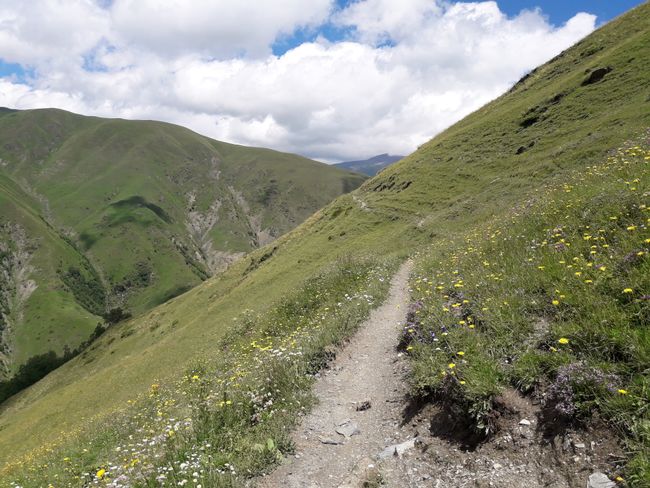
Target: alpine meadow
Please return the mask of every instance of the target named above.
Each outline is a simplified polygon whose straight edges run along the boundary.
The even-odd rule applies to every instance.
[[[650,3],[646,2],[604,25],[545,64],[530,71],[506,92],[371,178],[296,155],[220,142],[172,124],[81,116],[56,109],[0,110],[0,379],[8,380],[33,358],[48,355],[56,364],[0,402],[0,487],[134,487],[409,486],[650,487]],[[353,403],[341,394],[345,381],[319,386],[373,360],[399,369],[381,392],[358,393]],[[383,339],[376,327],[384,303],[399,307],[400,323],[389,324],[388,349],[373,356],[370,345]],[[329,400],[344,410],[334,424],[309,430]],[[371,417],[384,407],[396,417],[376,419],[378,446],[364,440]],[[395,280],[407,271],[406,305],[399,303]],[[342,472],[322,470],[311,462],[332,458]]]

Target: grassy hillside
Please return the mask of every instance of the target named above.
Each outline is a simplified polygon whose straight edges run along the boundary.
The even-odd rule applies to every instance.
[[[32,295],[24,299],[14,325],[3,342],[16,353],[8,355],[9,373],[30,356],[52,350],[60,354],[65,344],[73,348],[89,336],[100,315],[118,307],[137,314],[192,288],[246,252],[272,241],[340,194],[356,188],[364,178],[299,156],[264,149],[243,147],[212,140],[180,127],[159,122],[110,120],[51,110],[0,111],[0,198],[11,201],[2,217],[9,224],[22,228],[35,253],[29,278],[38,286]]]
[[[510,91],[452,127],[351,194],[340,197],[290,233],[233,265],[227,272],[129,322],[114,327],[87,351],[5,405],[0,415],[0,451],[8,462],[2,476],[31,487],[58,479],[58,485],[75,486],[80,476],[99,486],[109,479],[139,479],[142,486],[175,483],[194,477],[205,486],[233,486],[276,461],[279,453],[290,449],[282,432],[308,401],[309,376],[327,355],[327,346],[350,334],[371,305],[384,296],[386,277],[405,256],[420,253],[422,278],[437,279],[432,268],[445,259],[445,287],[451,283],[457,260],[469,284],[482,287],[488,275],[473,269],[481,254],[472,255],[468,247],[490,255],[489,262],[511,274],[517,289],[490,288],[484,296],[509,301],[516,310],[489,320],[503,348],[486,349],[484,363],[494,374],[483,393],[491,398],[505,382],[514,381],[524,390],[534,387],[533,379],[553,378],[554,370],[534,356],[507,375],[494,366],[530,326],[520,324],[532,292],[546,300],[552,281],[544,281],[545,289],[528,289],[530,257],[536,266],[549,266],[556,255],[544,245],[530,250],[530,240],[547,238],[544,229],[557,224],[548,216],[571,201],[550,202],[583,174],[607,164],[608,155],[634,138],[643,152],[635,150],[633,174],[606,173],[604,178],[585,179],[585,193],[573,203],[566,233],[572,244],[588,225],[600,228],[610,216],[634,215],[623,230],[608,228],[606,238],[616,241],[632,226],[645,232],[639,199],[647,197],[646,129],[650,126],[650,5],[645,4],[604,27],[519,82]],[[620,320],[643,311],[645,253],[642,261],[603,284],[610,309]],[[539,342],[550,345],[564,337],[580,348],[560,356],[615,364],[621,357],[604,354],[585,357],[579,331],[583,322],[551,325]],[[648,392],[634,382],[647,368],[643,354],[633,354],[611,370],[620,377],[616,388],[633,392],[628,398],[642,398]],[[629,249],[640,249],[644,241],[625,237],[606,266],[610,270]],[[510,240],[482,243],[489,228],[528,244],[509,248]],[[467,364],[484,343],[457,343],[446,354],[468,353]],[[418,390],[435,390],[439,368],[414,383]],[[627,336],[619,341],[643,350],[645,338],[622,327]],[[629,480],[644,477],[644,460],[636,457]],[[423,347],[415,362],[444,359]],[[535,202],[547,202],[549,211],[535,220]],[[426,310],[427,317],[436,317],[438,303],[431,297]],[[596,327],[584,330],[601,340],[613,340]],[[623,180],[635,184],[637,193],[627,199]],[[648,441],[626,432],[633,449]],[[470,388],[457,404],[466,407],[476,390]],[[633,296],[617,294],[620,287],[633,288]],[[590,213],[595,206],[612,215]],[[523,262],[516,249],[528,251]],[[613,191],[607,189],[610,181],[618,182]],[[576,293],[573,306],[585,297]]]

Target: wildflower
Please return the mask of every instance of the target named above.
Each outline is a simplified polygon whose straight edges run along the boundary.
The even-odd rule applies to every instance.
[[[623,389],[618,389],[617,392],[622,395],[626,395],[628,394],[627,390]]]
[[[633,289],[631,288],[626,288],[621,292],[625,294],[629,294],[633,293]]]
[[[554,306],[558,306],[560,304],[559,300],[554,299],[553,301],[552,299],[552,303]]]
[[[192,381],[198,381],[200,379],[199,375],[195,375],[197,374],[194,375],[191,377]]]
[[[632,231],[636,230],[636,226],[632,225],[626,228],[626,230],[631,231]]]
[[[407,346],[406,350],[409,351],[411,351],[413,348],[414,347],[410,345],[408,346]]]
[[[570,342],[568,338],[563,337],[559,339],[558,342],[560,344],[566,345],[567,344]]]
[[[463,351],[459,351],[458,350],[457,355],[462,356],[466,355],[465,354],[465,352]]]
[[[456,364],[454,363],[449,363],[448,366],[449,369],[454,369],[456,366]]]
[[[100,480],[104,478],[106,474],[106,470],[103,468],[101,468],[101,469],[97,471],[96,476]]]

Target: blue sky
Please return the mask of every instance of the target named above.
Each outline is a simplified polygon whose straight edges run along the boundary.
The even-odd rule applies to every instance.
[[[640,0],[587,1],[501,0],[495,3],[469,3],[460,8],[448,8],[450,1],[425,0],[338,0],[334,11],[330,0],[177,0],[161,5],[161,0],[0,0],[0,17],[13,19],[0,25],[0,105],[20,109],[55,107],[86,115],[161,120],[179,124],[219,140],[295,152],[323,161],[359,160],[383,153],[406,154],[444,129],[502,93],[527,72],[557,55],[610,19],[638,4]],[[310,42],[321,36],[331,42]]]
[[[497,4],[503,12],[510,16],[515,16],[523,10],[539,8],[548,18],[551,24],[558,26],[563,24],[578,12],[586,12],[596,15],[599,26],[633,7],[643,3],[643,0],[528,0],[497,0]],[[322,36],[331,41],[337,41],[346,37],[350,30],[336,27],[329,23],[321,26],[317,31],[300,29],[291,36],[282,36],[273,44],[273,52],[277,55],[282,55],[288,50],[308,41],[312,41],[318,36]],[[337,9],[343,9],[351,4],[353,0],[336,0]]]
[[[499,0],[498,4],[501,9],[509,15],[515,15],[523,9],[528,9],[540,7],[545,14],[549,16],[551,23],[559,25],[565,22],[576,13],[581,11],[595,14],[598,18],[598,22],[601,23],[608,21],[635,6],[644,2],[641,0],[558,0],[544,1],[526,0],[522,1],[510,0]]]

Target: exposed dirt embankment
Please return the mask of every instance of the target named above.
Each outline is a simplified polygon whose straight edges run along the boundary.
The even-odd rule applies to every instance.
[[[33,244],[29,241],[23,228],[17,224],[5,223],[0,223],[0,378],[6,377],[8,373],[9,361],[12,351],[12,332],[22,320],[24,304],[37,287],[36,282],[28,278],[34,270],[30,263],[34,249]]]

